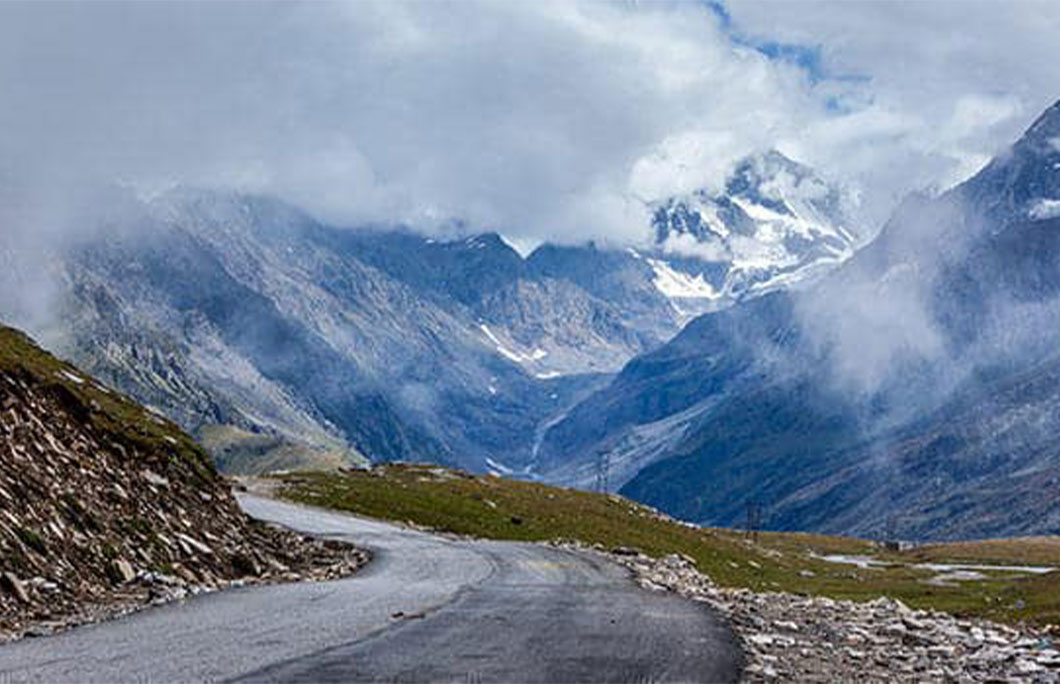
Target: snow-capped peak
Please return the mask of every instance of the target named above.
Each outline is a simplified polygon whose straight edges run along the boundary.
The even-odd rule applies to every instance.
[[[669,198],[652,204],[656,256],[666,262],[669,273],[656,269],[655,287],[672,298],[676,283],[693,284],[705,301],[732,300],[782,287],[789,287],[817,275],[851,257],[859,242],[849,217],[857,199],[851,192],[823,180],[811,168],[793,161],[775,150],[740,160],[727,180],[723,192],[711,193],[704,190]],[[673,272],[682,273],[683,279],[674,279]],[[690,291],[688,287],[681,287],[682,294]]]

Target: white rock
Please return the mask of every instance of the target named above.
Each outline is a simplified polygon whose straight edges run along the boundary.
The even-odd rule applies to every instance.
[[[771,646],[774,642],[774,636],[767,634],[752,634],[747,637],[748,641],[758,646]]]
[[[997,632],[993,631],[986,631],[984,634],[984,641],[990,644],[1000,646],[1006,646],[1010,643],[1007,639]]]
[[[953,657],[955,654],[955,647],[951,645],[936,645],[928,648],[928,653],[933,656],[938,657]]]
[[[137,576],[135,571],[131,564],[126,559],[118,559],[114,561],[113,566],[115,571],[122,583],[127,583],[133,581]]]

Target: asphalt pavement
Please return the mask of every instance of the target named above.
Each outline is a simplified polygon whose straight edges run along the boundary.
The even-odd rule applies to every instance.
[[[198,597],[49,637],[27,639],[0,647],[0,682],[145,682],[222,681],[271,682],[723,682],[738,679],[743,658],[726,623],[706,607],[669,594],[648,592],[635,585],[624,568],[599,557],[532,544],[455,540],[366,519],[246,495],[240,501],[249,514],[311,534],[354,542],[373,551],[373,562],[351,578],[323,583],[300,583],[234,589]]]

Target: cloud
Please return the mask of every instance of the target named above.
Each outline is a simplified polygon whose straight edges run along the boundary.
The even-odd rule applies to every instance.
[[[957,13],[949,4],[785,3],[736,3],[729,7],[684,3],[433,2],[195,3],[0,3],[0,191],[18,194],[26,206],[51,209],[20,214],[19,224],[70,223],[69,197],[90,197],[88,187],[118,181],[148,194],[178,184],[227,187],[279,195],[332,222],[344,224],[404,222],[428,231],[457,218],[475,230],[498,229],[523,242],[596,240],[635,243],[649,238],[643,202],[700,187],[718,187],[736,157],[773,146],[832,175],[865,183],[872,206],[889,208],[895,197],[917,185],[947,183],[980,163],[1054,94],[1047,92],[1057,55],[1055,14],[1051,6],[974,5]]]
[[[692,235],[685,233],[671,233],[661,245],[664,252],[693,257],[708,261],[717,262],[732,259],[733,255],[724,245],[718,241],[702,242]]]
[[[424,227],[458,217],[477,229],[498,228],[518,239],[638,239],[647,231],[642,205],[644,167],[657,158],[674,158],[655,169],[651,195],[718,181],[729,158],[763,145],[823,112],[798,68],[731,42],[713,13],[693,4],[646,6],[551,3],[134,3],[0,4],[0,166],[21,185],[55,198],[89,182],[121,181],[149,193],[178,183],[233,187],[276,193],[334,222],[403,221]]]
[[[805,0],[761,0],[753,3],[735,2],[728,7],[732,31],[750,42],[767,40],[816,46],[819,56],[818,69],[834,74],[858,74],[865,78],[851,80],[835,79],[823,83],[836,100],[849,106],[846,114],[818,122],[793,144],[806,161],[824,166],[869,188],[876,218],[882,219],[902,194],[927,186],[945,188],[967,178],[1020,134],[1039,113],[1060,97],[1054,66],[1060,59],[1060,4],[1046,0],[936,2],[867,0],[856,2],[812,2]]]

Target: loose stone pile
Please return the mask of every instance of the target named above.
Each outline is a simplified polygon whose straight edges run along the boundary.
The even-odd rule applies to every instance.
[[[43,634],[149,605],[238,584],[337,577],[352,572],[367,561],[367,553],[344,544],[314,540],[253,521],[240,510],[227,483],[198,448],[174,426],[110,392],[68,367],[42,373],[54,362],[20,338],[4,339],[9,360],[14,353],[36,354],[34,368],[0,367],[0,641],[24,635]]]
[[[987,681],[1054,682],[1060,680],[1060,651],[1049,634],[1029,628],[1017,629],[988,621],[959,619],[944,613],[911,609],[895,599],[883,598],[863,603],[777,593],[757,593],[744,589],[728,589],[715,586],[709,578],[697,571],[691,558],[673,555],[656,560],[622,548],[611,556],[631,569],[642,586],[652,590],[673,591],[710,605],[729,618],[747,653],[746,681],[757,682],[778,680],[831,682],[842,681]]]

